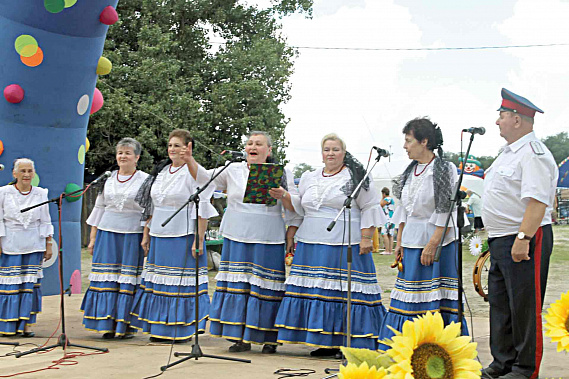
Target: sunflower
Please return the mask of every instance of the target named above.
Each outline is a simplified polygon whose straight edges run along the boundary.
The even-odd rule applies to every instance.
[[[481,364],[475,360],[477,353],[476,348],[478,344],[470,342],[470,336],[460,336],[461,326],[457,323],[452,323],[445,327],[441,314],[428,312],[424,316],[420,316],[412,321],[406,321],[403,326],[403,331],[399,332],[390,327],[396,334],[391,340],[381,341],[391,347],[386,353],[396,362],[388,368],[393,378],[438,379],[465,378],[480,378]]]
[[[562,294],[561,298],[554,303],[551,304],[547,311],[547,313],[544,317],[547,322],[545,325],[546,331],[546,336],[550,337],[553,343],[557,342],[557,351],[559,352],[563,350],[569,352],[569,292]]]
[[[338,375],[338,379],[374,379],[389,378],[386,370],[382,367],[378,370],[375,366],[369,367],[367,362],[362,362],[359,366],[353,363],[349,363],[345,366],[341,365],[340,368],[340,372]]]
[[[474,236],[470,239],[469,248],[471,255],[475,256],[479,255],[482,251],[482,241],[480,237],[478,236]]]

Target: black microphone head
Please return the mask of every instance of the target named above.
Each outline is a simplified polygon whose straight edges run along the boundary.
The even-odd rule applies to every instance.
[[[484,135],[486,131],[484,127],[480,127],[479,130],[480,128],[480,133],[478,134],[483,135]]]

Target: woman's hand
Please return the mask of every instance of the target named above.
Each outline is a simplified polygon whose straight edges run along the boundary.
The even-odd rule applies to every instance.
[[[278,200],[282,199],[287,195],[287,191],[281,186],[277,188],[271,188],[269,191],[269,195],[274,198]]]
[[[295,247],[294,238],[291,239],[287,238],[286,243],[286,254],[290,254],[294,255],[295,249]]]
[[[199,237],[200,243],[199,247],[200,245],[199,254],[200,256],[203,255],[204,249],[203,250],[204,240],[202,236],[200,239]],[[192,255],[194,259],[197,259],[196,252],[196,239],[195,239],[193,244],[192,245]]]
[[[93,256],[94,247],[95,241],[90,241],[89,246],[88,244],[87,248],[91,256]]]
[[[52,244],[46,242],[46,249],[44,253],[44,261],[45,261],[49,260],[52,256]]]
[[[187,146],[181,148],[180,151],[180,156],[186,164],[190,163],[192,161],[193,157],[193,151],[192,144],[190,141],[187,145]]]
[[[402,246],[398,243],[397,243],[394,251],[396,256],[396,259],[402,261],[403,257],[403,254],[404,250]]]
[[[147,257],[149,251],[150,243],[150,237],[148,234],[144,233],[141,244],[141,248],[142,247],[144,252],[144,256]]]
[[[434,257],[437,246],[437,244],[433,243],[430,240],[425,247],[423,249],[421,255],[421,264],[425,266],[427,266],[432,265],[434,261]]]
[[[372,239],[366,238],[362,238],[360,244],[360,253],[358,254],[362,255],[367,254],[373,251],[373,248]]]

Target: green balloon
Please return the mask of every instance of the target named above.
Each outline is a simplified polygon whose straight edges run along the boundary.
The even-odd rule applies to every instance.
[[[40,179],[37,173],[36,173],[33,178],[31,182],[32,187],[33,186],[37,186],[35,187],[39,186],[40,180]]]
[[[65,4],[65,8],[69,8],[76,4],[77,0],[64,0]]]
[[[15,48],[17,53],[25,57],[31,57],[37,52],[38,48],[38,43],[35,38],[30,35],[21,35],[15,39]]]
[[[65,188],[65,194],[69,194],[79,190],[83,187],[81,187],[74,183],[69,183]],[[81,198],[80,193],[74,194],[76,195],[66,197],[65,199],[69,202],[73,202],[77,201]]]
[[[65,7],[66,3],[65,0],[44,0],[44,6],[47,11],[51,13],[58,13],[62,11]]]

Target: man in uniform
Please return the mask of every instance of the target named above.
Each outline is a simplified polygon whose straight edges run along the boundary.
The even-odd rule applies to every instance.
[[[520,378],[536,378],[539,372],[543,349],[541,310],[545,291],[549,261],[553,245],[553,236],[551,224],[551,213],[558,176],[558,170],[552,154],[533,132],[534,114],[544,112],[528,100],[502,88],[502,103],[499,109],[500,115],[496,122],[507,144],[492,165],[485,173],[482,218],[489,237],[488,241],[491,254],[491,267],[489,273],[490,333],[490,348],[494,360],[483,372],[483,377],[515,379]]]

